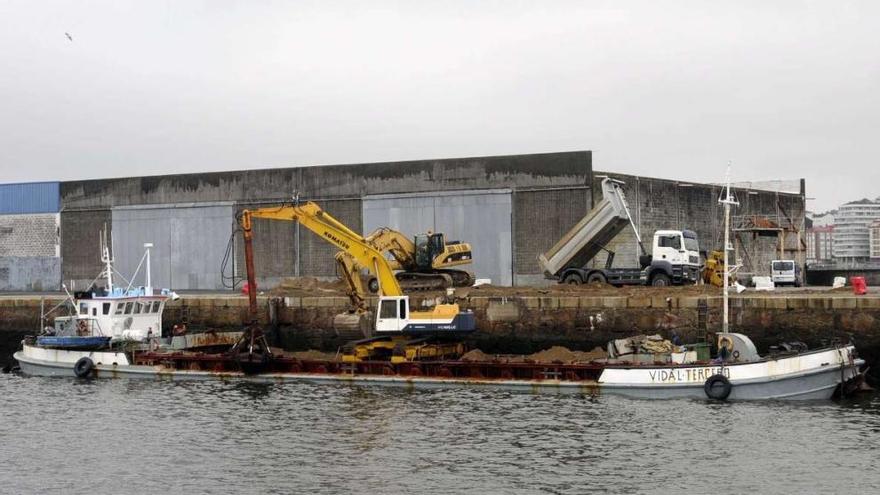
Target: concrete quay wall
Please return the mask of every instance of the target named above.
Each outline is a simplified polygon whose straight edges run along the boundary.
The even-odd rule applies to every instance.
[[[518,353],[535,351],[555,344],[583,350],[604,345],[608,340],[640,333],[658,333],[669,338],[674,331],[686,342],[700,339],[721,326],[721,297],[708,296],[645,297],[641,296],[536,296],[503,297],[472,296],[459,302],[461,307],[476,312],[479,331],[471,337],[472,344],[488,352]],[[751,336],[762,353],[771,345],[794,340],[804,341],[813,348],[833,339],[853,340],[869,363],[880,363],[880,296],[872,295],[858,297],[847,294],[772,296],[733,296],[731,304],[732,328]],[[307,297],[276,299],[260,298],[258,321],[274,328],[280,345],[290,349],[316,348],[332,351],[359,335],[335,331],[332,326],[333,316],[348,309],[348,299],[344,297]],[[235,329],[250,320],[246,298],[237,296],[186,296],[167,306],[164,320],[166,332],[174,323],[185,322],[192,328]],[[22,336],[39,329],[40,297],[0,297],[0,357],[7,359],[16,348]],[[48,308],[59,302],[60,298],[46,298],[43,307]],[[414,307],[423,305],[423,298],[413,296]]]

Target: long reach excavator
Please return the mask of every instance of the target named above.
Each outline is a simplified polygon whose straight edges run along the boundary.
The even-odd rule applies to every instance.
[[[349,228],[311,201],[306,203],[254,209],[242,211],[239,220],[243,232],[248,286],[252,289],[257,286],[254,265],[252,220],[256,218],[297,222],[340,250],[335,259],[348,285],[353,308],[351,315],[362,323],[368,321],[367,338],[349,343],[345,348],[343,361],[388,360],[395,362],[453,357],[463,352],[462,336],[475,330],[475,315],[469,311],[461,311],[458,304],[436,304],[428,311],[411,311],[409,296],[403,293],[390,261],[384,257],[383,251],[363,236]],[[234,350],[244,357],[240,362],[254,362],[254,348],[266,355],[268,348],[261,333],[253,323]],[[370,311],[359,272],[361,268],[368,270],[377,282],[379,297],[375,319],[370,321]],[[251,289],[248,293],[251,316],[255,317],[257,310],[256,291]]]

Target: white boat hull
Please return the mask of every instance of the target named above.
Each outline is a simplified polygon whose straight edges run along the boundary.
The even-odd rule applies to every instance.
[[[857,376],[865,361],[854,358],[854,347],[847,347],[825,349],[756,362],[706,366],[698,365],[667,367],[636,366],[605,368],[598,382],[603,393],[611,393],[639,398],[706,398],[704,385],[709,376],[722,373],[729,381],[732,387],[728,400],[759,400],[774,399],[795,400],[828,399],[834,394],[837,386]]]
[[[419,388],[434,388],[448,386],[483,386],[531,390],[550,390],[594,394],[614,394],[637,398],[665,399],[684,398],[706,399],[703,383],[710,376],[720,372],[729,378],[732,387],[729,400],[792,400],[829,399],[840,384],[858,375],[863,360],[851,358],[852,347],[812,352],[773,360],[720,366],[630,367],[610,367],[604,370],[598,382],[554,380],[513,380],[302,373],[275,373],[248,375],[238,372],[218,372],[170,369],[163,366],[130,365],[123,353],[55,350],[26,345],[14,355],[24,374],[32,376],[52,376],[75,377],[74,363],[82,357],[90,357],[95,364],[95,378],[132,378],[175,381],[240,379],[249,381],[277,383],[284,382],[339,383],[389,385]],[[769,370],[778,371],[769,376]]]

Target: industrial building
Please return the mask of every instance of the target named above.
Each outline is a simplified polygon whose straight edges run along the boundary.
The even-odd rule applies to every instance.
[[[0,184],[0,291],[58,291],[61,278],[61,264],[59,234],[59,182],[47,182],[43,183],[13,184]]]
[[[123,275],[132,273],[141,259],[144,243],[153,243],[153,284],[181,290],[219,290],[227,287],[230,277],[243,275],[241,242],[235,216],[248,207],[278,205],[295,199],[315,201],[355,231],[368,232],[377,227],[388,226],[410,234],[432,230],[473,245],[475,275],[498,285],[545,285],[536,256],[549,248],[599,200],[601,178],[608,175],[623,181],[635,224],[645,237],[662,228],[695,230],[699,235],[702,250],[720,249],[723,232],[722,208],[717,204],[721,186],[593,171],[591,151],[288,168],[58,182],[57,207],[48,203],[36,213],[53,215],[61,230],[41,234],[41,243],[59,247],[60,274],[52,271],[53,281],[40,282],[41,289],[58,288],[63,280],[68,287],[83,288],[101,271],[98,247],[100,229],[110,230],[117,267]],[[803,263],[804,184],[798,194],[737,187],[735,193],[741,204],[735,213],[741,219],[734,242],[745,274],[765,274],[769,269],[769,260],[783,256]],[[334,248],[293,223],[257,219],[255,226],[255,260],[259,286],[268,287],[289,276],[335,277]],[[627,229],[606,247],[616,252],[615,264],[637,264],[638,248],[634,233]],[[0,290],[20,290],[22,278],[11,273],[0,279]],[[9,245],[18,244],[22,234],[16,229],[6,234]],[[12,212],[11,200],[0,213],[4,219],[28,213]],[[0,258],[15,259],[13,253],[0,251]],[[223,258],[227,259],[225,278],[220,274]]]

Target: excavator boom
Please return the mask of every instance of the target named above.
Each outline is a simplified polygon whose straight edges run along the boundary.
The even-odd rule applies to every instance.
[[[460,312],[457,304],[440,304],[433,307],[431,311],[410,311],[409,298],[403,294],[390,261],[383,256],[383,252],[365,237],[350,229],[314,203],[310,202],[304,204],[246,210],[241,213],[240,223],[244,234],[245,254],[249,291],[250,311],[254,318],[257,312],[253,252],[253,219],[257,218],[298,222],[340,250],[335,259],[350,288],[350,295],[356,314],[366,314],[368,309],[359,272],[360,268],[366,268],[378,281],[380,294],[379,307],[375,327],[377,332],[387,334],[447,335],[462,332],[469,332],[475,330],[475,320],[472,312]],[[403,245],[405,251],[409,246]]]

